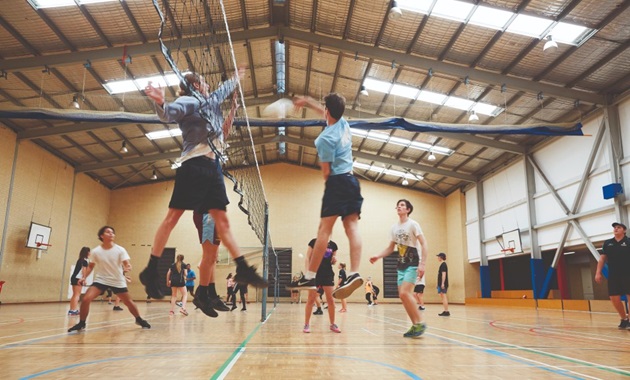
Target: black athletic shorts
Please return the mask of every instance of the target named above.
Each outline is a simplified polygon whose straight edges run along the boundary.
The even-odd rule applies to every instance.
[[[326,182],[320,217],[339,216],[343,217],[357,213],[360,215],[363,198],[361,195],[359,182],[356,177],[349,173],[336,175],[329,176]]]
[[[425,286],[426,285],[415,285],[414,288],[414,293],[423,293]]]
[[[128,290],[125,286],[124,288],[113,287],[99,283],[95,282],[91,285],[97,288],[101,291],[101,295],[108,289],[109,289],[115,294],[124,293],[128,292]]]
[[[316,281],[316,286],[334,286],[334,274],[332,277],[326,276],[316,276],[315,283]]]
[[[609,276],[608,281],[608,286],[609,296],[614,296],[625,295],[630,294],[630,277],[626,275],[624,276]]]
[[[183,162],[181,167],[177,169],[175,183],[171,199],[169,204],[169,208],[188,210],[194,210],[202,213],[212,209],[226,210],[226,207],[229,202],[226,191],[223,174],[220,164],[217,160],[209,158],[205,156],[199,156]]]
[[[71,285],[74,286],[79,285],[78,281],[80,280],[77,278],[71,278]]]

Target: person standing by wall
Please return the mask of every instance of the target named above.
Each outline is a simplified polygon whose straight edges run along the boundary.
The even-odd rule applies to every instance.
[[[346,264],[342,262],[343,263],[339,263],[339,265],[338,282],[337,287],[339,287],[346,282],[347,277],[346,272]],[[339,312],[342,313],[347,311],[347,302],[346,298],[341,298],[340,300],[342,305],[341,310],[340,308]]]
[[[194,296],[194,290],[196,277],[196,273],[191,269],[191,265],[187,263],[186,268],[187,272],[186,283],[186,287],[191,296]]]
[[[611,302],[621,318],[618,329],[630,329],[630,323],[626,309],[621,300],[621,295],[626,295],[627,299],[630,300],[630,239],[626,236],[627,226],[621,223],[616,222],[612,224],[614,237],[604,242],[598,263],[595,276],[595,280],[598,284],[602,282],[602,271],[606,262],[608,265],[608,291]]]
[[[443,312],[438,314],[440,316],[450,316],[450,313],[448,309],[448,302],[447,291],[449,286],[448,275],[448,267],[446,263],[446,253],[439,253],[437,256],[440,263],[437,280],[437,291],[441,298],[444,310]]]

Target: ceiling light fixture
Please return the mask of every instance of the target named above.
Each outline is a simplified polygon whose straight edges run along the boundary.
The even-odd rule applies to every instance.
[[[430,151],[428,158],[429,161],[434,161],[436,160],[436,156],[433,154],[434,153]]]
[[[157,180],[158,178],[156,172],[155,168],[154,170],[153,168],[152,176],[149,178],[152,180]]]
[[[552,51],[558,48],[558,44],[556,42],[553,38],[551,34],[550,34],[545,37],[545,39],[548,41],[544,44],[543,51],[546,51],[550,49],[552,49],[549,51]]]
[[[409,182],[405,177],[402,181],[402,185],[404,186],[408,186],[409,184]]]
[[[476,110],[472,110],[469,117],[469,122],[474,122],[479,121],[479,118],[475,111]]]
[[[126,141],[123,141],[122,144],[121,148],[119,152],[122,154],[124,154],[128,153],[128,148],[126,146]]]
[[[391,7],[389,11],[389,18],[392,20],[396,20],[402,17],[402,11],[400,7],[399,8],[398,3],[396,0],[392,0],[390,4],[391,4]]]
[[[360,88],[360,95],[365,96],[369,96],[369,94],[365,86],[363,85],[361,85]]]
[[[78,95],[73,95],[73,100],[72,98],[71,106],[76,109],[80,109],[82,107],[80,107]]]

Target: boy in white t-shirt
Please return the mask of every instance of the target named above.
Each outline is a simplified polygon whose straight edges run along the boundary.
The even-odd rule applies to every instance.
[[[115,232],[113,228],[109,226],[105,226],[98,230],[98,237],[103,243],[93,249],[90,262],[84,278],[88,278],[97,263],[98,267],[92,284],[86,293],[81,303],[80,312],[80,321],[68,330],[67,332],[80,331],[85,329],[91,301],[103,293],[107,288],[111,288],[114,294],[118,296],[136,319],[136,324],[144,328],[151,328],[150,324],[139,316],[139,311],[129,295],[126,285],[127,284],[125,273],[131,270],[130,258],[126,250],[122,247],[114,243],[115,236]],[[81,279],[79,284],[83,285],[83,279]]]
[[[412,322],[412,327],[402,336],[414,338],[421,336],[426,329],[426,324],[422,322],[422,317],[416,305],[413,293],[416,278],[424,276],[428,249],[427,243],[419,224],[408,217],[413,210],[412,204],[407,199],[402,199],[397,202],[396,210],[400,221],[394,224],[391,229],[389,245],[379,254],[370,258],[371,263],[394,252],[395,247],[398,253],[398,262],[397,267],[398,277],[397,281],[399,296],[408,315]]]

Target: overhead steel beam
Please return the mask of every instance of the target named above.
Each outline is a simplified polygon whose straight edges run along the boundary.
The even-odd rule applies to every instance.
[[[344,51],[353,55],[357,54],[367,57],[390,62],[394,60],[400,65],[425,69],[432,68],[434,72],[438,72],[461,78],[468,76],[471,80],[489,84],[502,85],[536,94],[542,92],[547,95],[595,104],[605,104],[605,97],[599,94],[562,87],[458,65],[407,54],[403,52],[390,51],[378,47],[352,42],[305,31],[296,30],[288,27],[270,27],[266,28],[238,31],[231,33],[232,42],[273,38],[280,35],[287,39],[310,43],[315,46],[323,46]],[[103,49],[6,60],[0,61],[0,69],[8,72],[39,68],[46,66],[56,67],[89,61],[94,62],[105,60],[117,59],[123,55],[123,46]],[[138,56],[160,54],[161,50],[158,42],[126,46],[128,56]]]
[[[45,66],[52,67],[56,67],[65,66],[82,62],[96,62],[105,60],[118,59],[123,56],[123,49],[126,49],[127,56],[141,56],[161,54],[161,48],[159,42],[153,42],[137,45],[130,45],[101,49],[86,51],[80,51],[69,53],[55,54],[33,57],[13,59],[7,59],[0,61],[0,69],[7,72],[22,71],[35,68],[40,69]],[[259,39],[265,39],[277,36],[279,30],[274,27],[268,28],[238,31],[230,33],[232,41],[241,41]],[[190,38],[190,46],[201,46],[202,41],[202,37]]]
[[[352,54],[356,54],[389,62],[395,60],[396,64],[425,69],[433,68],[433,72],[440,72],[460,78],[468,76],[471,80],[489,84],[501,85],[506,84],[509,88],[525,90],[531,93],[537,93],[542,92],[550,96],[555,96],[567,99],[579,100],[595,104],[605,104],[605,96],[594,93],[561,87],[486,71],[411,55],[400,52],[386,50],[376,47],[347,41],[322,35],[302,31],[289,28],[281,28],[280,31],[285,38],[297,40],[344,51]]]
[[[354,151],[353,156],[358,158],[411,169],[427,173],[435,174],[470,182],[474,182],[478,179],[471,175],[454,172],[429,166],[416,164],[412,162],[407,162],[394,159],[361,152]],[[177,159],[182,153],[179,151],[158,154],[104,162],[91,164],[80,165],[75,168],[76,173],[87,172],[122,166],[139,164],[162,160]],[[309,140],[284,136],[277,136],[268,138],[254,139],[254,146],[269,144],[275,144],[279,142],[284,142],[314,149],[314,140]],[[230,143],[230,149],[235,149],[242,145],[249,145],[249,142],[244,142]]]

